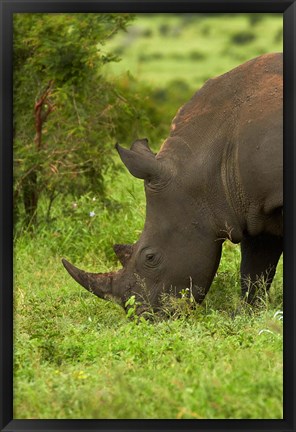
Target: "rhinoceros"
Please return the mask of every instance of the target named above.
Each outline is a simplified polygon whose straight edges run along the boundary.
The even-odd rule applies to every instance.
[[[146,217],[143,231],[138,241],[132,245],[115,245],[114,250],[123,267],[118,271],[107,273],[91,273],[82,271],[63,259],[63,264],[72,277],[82,286],[102,299],[114,299],[123,306],[132,295],[142,306],[138,308],[139,314],[148,307],[155,311],[160,307],[163,295],[171,294],[178,296],[188,288],[197,303],[202,302],[211,285],[219,264],[223,242],[227,239],[241,245],[241,259],[240,272],[242,293],[250,302],[254,301],[256,284],[260,278],[268,289],[273,279],[283,246],[283,132],[282,53],[273,53],[257,57],[216,78],[208,80],[178,112],[172,122],[169,135],[156,155],[150,150],[147,139],[137,139],[129,149],[116,145],[120,158],[132,175],[144,181],[146,200]]]

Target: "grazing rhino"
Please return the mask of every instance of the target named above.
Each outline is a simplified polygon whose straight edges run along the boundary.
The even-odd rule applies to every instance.
[[[201,302],[209,289],[219,264],[224,239],[241,244],[241,284],[243,296],[247,293],[249,301],[253,301],[256,282],[261,276],[268,289],[272,281],[283,246],[283,136],[282,53],[263,55],[251,60],[223,75],[209,80],[179,111],[173,121],[169,135],[156,156],[149,148],[147,138],[134,141],[130,150],[115,145],[123,162],[133,176],[144,180],[146,199],[146,219],[143,232],[135,245],[115,245],[114,249],[123,267],[120,271],[108,273],[90,273],[80,270],[63,259],[63,264],[72,277],[86,289],[103,299],[115,299],[123,305],[132,294],[143,305],[138,310],[139,314],[149,307],[155,310],[160,306],[163,292],[178,295],[189,286],[196,301]]]

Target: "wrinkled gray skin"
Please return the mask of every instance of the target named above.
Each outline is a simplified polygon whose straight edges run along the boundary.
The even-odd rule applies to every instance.
[[[227,238],[236,243],[241,243],[241,278],[243,295],[249,289],[249,302],[253,299],[253,285],[261,275],[269,288],[282,250],[283,218],[283,124],[282,101],[282,54],[271,54],[258,57],[219,77],[208,81],[177,114],[172,123],[170,134],[156,156],[150,150],[146,139],[136,140],[129,151],[116,144],[119,155],[131,174],[144,181],[147,204],[144,231],[135,245],[115,245],[114,249],[123,266],[121,271],[105,274],[83,272],[64,260],[65,267],[78,283],[101,298],[114,299],[124,306],[125,301],[133,294],[142,305],[137,312],[142,313],[148,306],[156,310],[160,305],[163,292],[179,295],[181,290],[190,288],[196,301],[201,302],[209,289],[219,264],[223,241]]]

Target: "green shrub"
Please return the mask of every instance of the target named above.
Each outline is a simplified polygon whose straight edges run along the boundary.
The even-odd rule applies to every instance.
[[[255,38],[256,37],[254,33],[250,30],[242,30],[232,34],[231,39],[230,38],[231,43],[238,45],[244,45],[249,43],[253,41]]]

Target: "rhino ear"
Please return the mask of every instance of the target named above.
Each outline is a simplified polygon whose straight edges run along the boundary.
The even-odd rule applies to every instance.
[[[148,139],[146,138],[137,140],[132,144],[131,149],[131,150],[143,155],[149,157],[149,155],[155,157],[148,144]]]
[[[115,244],[113,247],[113,249],[117,257],[123,266],[125,266],[129,260],[133,252],[133,245],[131,244]]]
[[[148,147],[147,140],[139,140],[134,142],[130,150],[122,148],[118,143],[115,146],[121,158],[121,159],[132,175],[138,178],[150,181],[150,180],[159,176],[160,171],[159,162],[155,158],[155,156]]]

